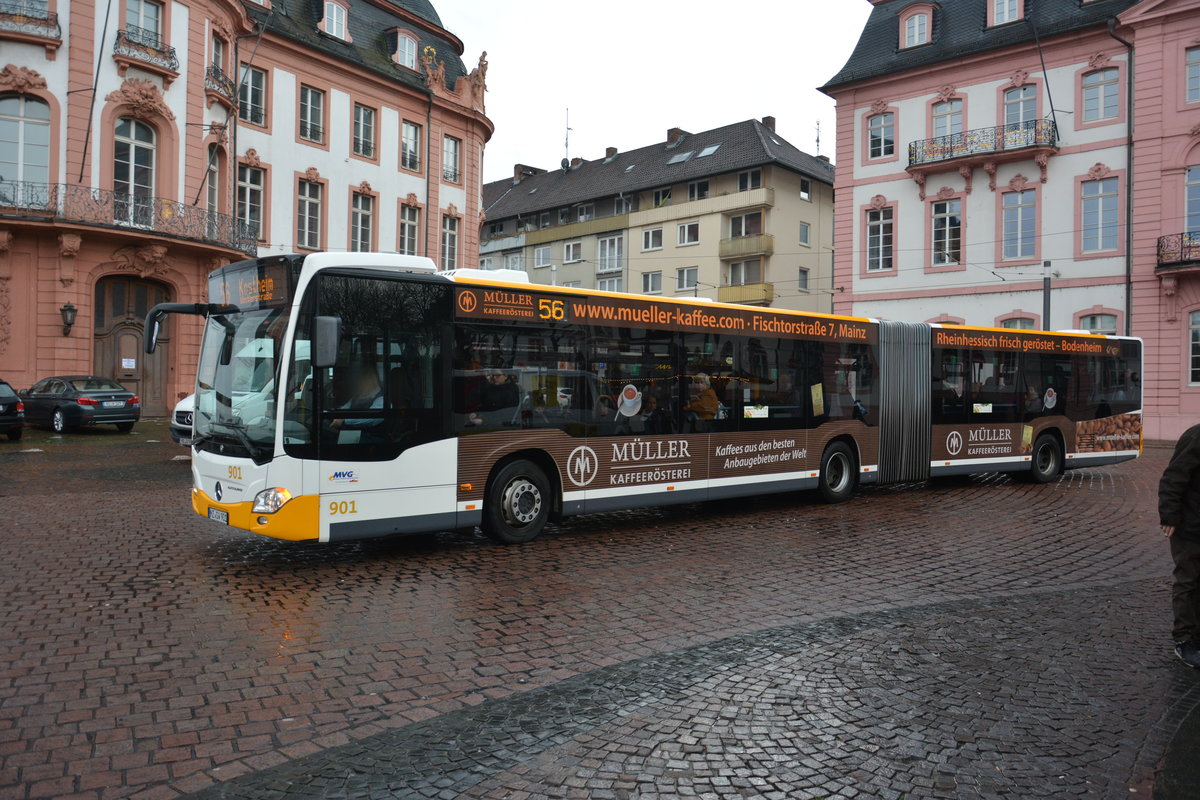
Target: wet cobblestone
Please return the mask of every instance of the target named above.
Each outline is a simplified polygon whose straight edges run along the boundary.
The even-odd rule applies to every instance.
[[[1031,486],[994,475],[938,485],[868,489],[851,504],[827,508],[807,496],[634,512],[574,520],[530,545],[506,549],[458,533],[319,548],[254,539],[193,517],[187,505],[187,464],[171,461],[183,452],[148,422],[128,437],[32,433],[14,447],[0,447],[0,522],[11,557],[5,562],[0,661],[0,797],[600,797],[1033,797],[1181,796],[1200,737],[1200,676],[1169,658],[1168,556],[1155,524],[1153,490],[1168,451],[1152,448],[1138,462],[1070,473],[1055,485]]]

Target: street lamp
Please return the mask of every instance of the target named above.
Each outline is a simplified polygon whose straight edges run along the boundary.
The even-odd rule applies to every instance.
[[[75,323],[78,310],[72,303],[68,302],[60,308],[60,312],[63,323],[63,336],[69,336],[71,329]]]

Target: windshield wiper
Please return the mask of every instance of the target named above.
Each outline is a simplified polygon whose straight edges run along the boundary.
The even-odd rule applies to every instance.
[[[257,462],[261,457],[261,452],[256,444],[252,441],[246,433],[247,427],[243,423],[220,420],[218,421],[209,421],[214,428],[218,426],[229,430],[233,432],[240,443],[244,446],[251,456]]]

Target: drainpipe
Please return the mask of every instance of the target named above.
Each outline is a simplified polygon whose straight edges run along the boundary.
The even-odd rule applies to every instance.
[[[1125,281],[1126,304],[1125,335],[1132,335],[1132,300],[1133,234],[1132,230],[1134,199],[1134,61],[1134,45],[1116,34],[1116,17],[1108,19],[1108,35],[1127,48],[1128,58],[1127,102],[1126,114],[1127,120],[1127,177],[1125,225],[1126,272]]]

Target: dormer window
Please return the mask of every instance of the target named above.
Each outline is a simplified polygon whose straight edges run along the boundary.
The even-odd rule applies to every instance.
[[[921,2],[910,5],[899,13],[900,35],[899,48],[905,49],[927,44],[931,41],[933,22],[934,4],[926,2]]]
[[[1004,25],[1022,19],[1024,10],[1025,0],[989,0],[988,15],[988,26],[995,26]]]
[[[396,46],[394,57],[396,63],[407,68],[415,70],[417,62],[417,41],[413,37],[401,32],[397,34]]]
[[[347,6],[337,0],[327,0],[324,4],[324,16],[318,28],[328,35],[346,41],[350,41],[347,25],[348,11]]]

